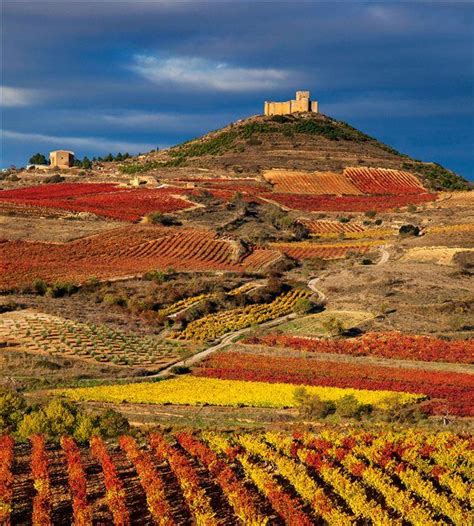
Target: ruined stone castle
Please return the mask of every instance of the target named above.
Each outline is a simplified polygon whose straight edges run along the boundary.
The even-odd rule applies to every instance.
[[[282,115],[300,112],[318,112],[318,101],[311,101],[309,91],[296,91],[296,99],[283,102],[265,101],[264,106],[264,115]]]

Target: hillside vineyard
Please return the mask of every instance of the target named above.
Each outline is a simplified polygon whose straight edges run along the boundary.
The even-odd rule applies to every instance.
[[[471,185],[455,173],[437,164],[417,161],[343,122],[324,115],[305,90],[288,102],[265,102],[265,115],[243,119],[203,136],[172,147],[135,156],[123,154],[82,161],[67,150],[67,163],[9,171],[0,181],[0,524],[7,526],[177,525],[466,526],[473,523],[473,365],[474,359],[472,281],[474,262]]]

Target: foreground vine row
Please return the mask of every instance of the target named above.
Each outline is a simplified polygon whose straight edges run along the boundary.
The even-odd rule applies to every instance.
[[[197,524],[250,524],[258,526],[279,523],[306,525],[324,523],[332,525],[372,524],[376,525],[431,524],[465,525],[472,523],[474,498],[471,476],[474,458],[472,438],[447,432],[430,432],[418,429],[368,432],[364,429],[344,429],[327,427],[316,433],[250,433],[182,432],[172,435],[156,433],[138,438],[122,436],[116,445],[93,437],[89,447],[80,447],[71,437],[63,437],[58,445],[46,442],[42,436],[32,436],[29,444],[15,444],[10,437],[0,437],[1,456],[0,508],[2,524],[30,523],[36,525],[55,524],[59,519],[82,526],[99,523],[172,525],[193,522]],[[58,497],[59,488],[65,479],[68,485],[66,491],[70,506]],[[27,476],[16,467],[26,458],[30,466]]]

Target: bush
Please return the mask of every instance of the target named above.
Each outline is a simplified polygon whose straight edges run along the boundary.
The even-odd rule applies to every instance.
[[[372,265],[373,263],[373,261],[369,258],[364,258],[363,260],[362,258],[361,264],[364,265]]]
[[[376,216],[377,212],[374,210],[369,210],[365,212],[365,216],[372,219],[373,218]]]
[[[301,315],[309,313],[312,309],[313,309],[314,305],[309,299],[305,298],[299,298],[295,303],[293,308],[293,312],[296,314]]]
[[[323,401],[316,395],[309,395],[307,391],[304,387],[297,387],[294,392],[294,399],[297,405],[299,413],[301,417],[320,418],[325,418],[336,411],[336,404],[332,401]]]
[[[122,296],[110,293],[108,293],[103,296],[102,301],[104,303],[110,306],[118,306],[123,307],[127,305],[127,300],[124,298]]]
[[[15,392],[5,388],[0,388],[0,431],[2,432],[14,429],[23,417],[24,412],[27,406],[26,401],[23,396]]]
[[[47,287],[46,295],[55,298],[73,295],[78,289],[77,285],[67,282],[57,282]]]
[[[331,317],[327,320],[322,322],[322,325],[326,332],[327,332],[332,336],[339,336],[343,334],[345,329],[344,328],[342,321],[338,319],[335,317]]]
[[[399,229],[399,235],[404,236],[418,236],[420,233],[420,228],[417,226],[410,224],[404,224],[406,225],[402,225]]]
[[[120,413],[112,409],[108,409],[101,415],[98,418],[97,425],[98,423],[98,430],[100,434],[103,438],[112,438],[124,434],[128,433],[130,429],[130,425],[127,419]]]
[[[363,415],[369,415],[372,411],[372,406],[369,404],[360,404],[357,400],[353,395],[345,395],[337,401],[336,406],[336,414],[344,418],[355,418],[359,420],[361,419]]]
[[[158,212],[154,212],[147,215],[145,219],[145,223],[158,224],[164,226],[170,226],[179,224],[179,222],[173,217],[169,215]]]
[[[58,174],[55,174],[51,176],[44,179],[44,183],[49,184],[55,184],[63,182],[65,179],[64,177]]]
[[[46,294],[48,287],[47,283],[43,280],[42,279],[38,279],[33,282],[32,287],[33,291],[37,294],[42,296]]]
[[[175,366],[170,369],[170,370],[173,374],[177,374],[180,375],[184,374],[188,374],[191,370],[189,367],[185,366]]]

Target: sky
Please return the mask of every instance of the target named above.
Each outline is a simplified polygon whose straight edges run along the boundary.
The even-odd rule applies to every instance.
[[[322,113],[343,120],[418,160],[437,162],[474,181],[474,2],[380,1],[283,2],[273,1],[117,1],[41,1],[2,1],[1,167],[25,165],[32,153],[71,148],[80,158],[127,151],[132,154],[169,146],[224,126],[234,120],[262,113],[264,100],[289,100],[296,90],[310,90]]]

